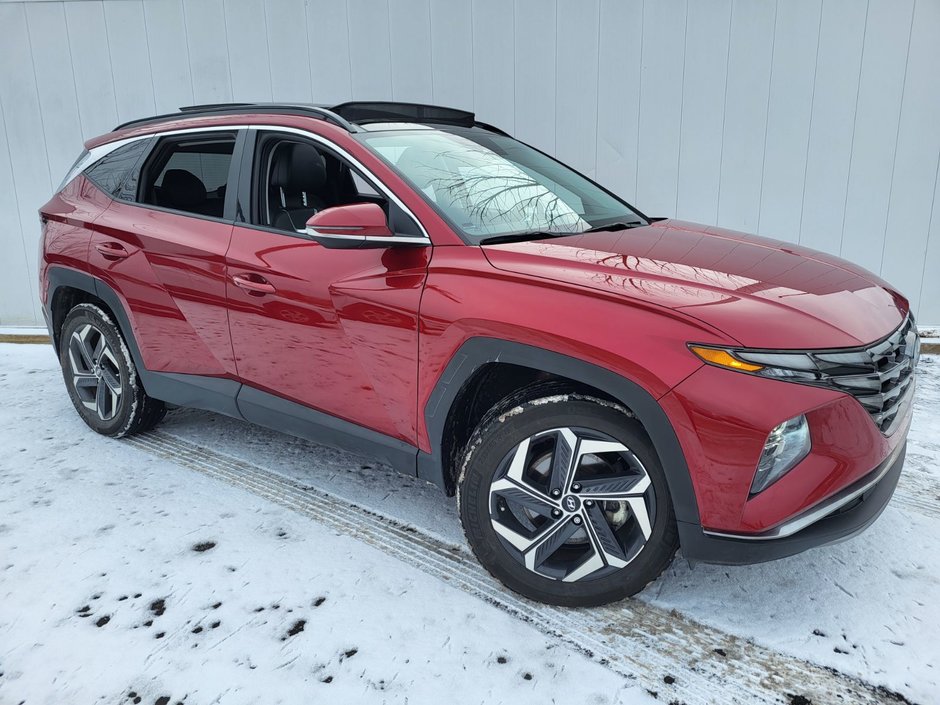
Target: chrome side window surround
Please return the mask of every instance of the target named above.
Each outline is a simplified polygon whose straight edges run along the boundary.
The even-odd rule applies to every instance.
[[[60,191],[79,174],[104,157],[123,146],[143,139],[152,137],[152,135],[133,137],[98,146],[86,151],[79,157],[65,176],[56,190],[56,194]]]
[[[332,141],[310,131],[285,126],[259,124],[255,123],[189,128],[164,131],[131,137],[101,145],[92,149],[74,165],[60,185],[59,190],[67,184],[80,173],[108,154],[122,146],[138,140],[149,139],[155,136],[159,137],[220,131],[249,130],[272,132],[278,132],[300,136],[314,141],[325,146],[343,158],[369,179],[387,199],[393,202],[416,223],[423,237],[402,237],[402,241],[415,244],[431,245],[432,243],[426,228],[409,207],[402,202],[373,172],[347,151]]]
[[[277,132],[301,136],[312,140],[333,151],[358,170],[377,187],[381,194],[393,202],[417,224],[422,234],[422,238],[401,238],[409,243],[431,245],[431,240],[424,225],[406,205],[370,170],[357,159],[347,151],[330,140],[310,131],[283,126],[274,126],[254,124],[247,127],[250,129],[268,132]]]
[[[137,141],[159,137],[191,133],[204,133],[202,132],[246,129],[246,126],[211,126],[200,128],[192,128],[162,132],[144,134],[100,145],[89,150],[74,164],[58,187],[57,192],[66,186],[72,179],[104,157],[123,146]]]

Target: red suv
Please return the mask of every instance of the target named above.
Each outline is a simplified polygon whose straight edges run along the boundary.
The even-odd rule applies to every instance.
[[[894,491],[904,459],[919,342],[906,299],[879,277],[837,258],[790,244],[686,222],[647,217],[598,184],[464,111],[423,105],[357,102],[334,106],[247,104],[206,105],[129,123],[90,141],[55,196],[42,209],[41,297],[69,394],[79,414],[96,432],[116,437],[153,428],[171,405],[206,409],[370,456],[455,494],[468,542],[483,565],[507,586],[535,600],[568,605],[600,604],[634,594],[659,575],[680,545],[688,561],[743,563],[770,560],[850,537],[874,522]]]

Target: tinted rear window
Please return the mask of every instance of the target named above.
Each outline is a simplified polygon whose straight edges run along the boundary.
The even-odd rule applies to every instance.
[[[188,213],[218,218],[223,218],[226,190],[236,137],[235,133],[213,131],[208,133],[166,137],[159,141],[142,169],[139,202]]]

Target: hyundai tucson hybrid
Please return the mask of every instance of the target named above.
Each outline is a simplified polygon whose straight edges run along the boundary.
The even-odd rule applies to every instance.
[[[172,406],[205,409],[372,457],[455,495],[467,540],[481,563],[506,586],[533,599],[563,605],[598,605],[637,593],[664,570],[679,547],[688,561],[739,564],[771,560],[851,537],[874,522],[894,492],[904,460],[920,341],[906,299],[888,283],[849,262],[805,248],[696,223],[650,217],[569,167],[461,110],[411,104],[354,102],[335,106],[260,104],[205,105],[128,123],[89,142],[57,192],[42,209],[41,299],[69,396],[82,419],[98,433],[118,437],[152,429]]]

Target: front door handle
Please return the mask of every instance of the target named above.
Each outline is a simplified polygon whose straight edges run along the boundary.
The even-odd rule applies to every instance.
[[[266,294],[272,294],[276,292],[276,288],[261,276],[254,274],[240,274],[232,276],[232,280],[235,285],[252,295],[257,296],[262,296]]]
[[[126,258],[131,254],[124,246],[116,242],[110,242],[96,243],[95,248],[104,258],[111,260],[118,260]]]

